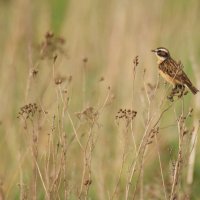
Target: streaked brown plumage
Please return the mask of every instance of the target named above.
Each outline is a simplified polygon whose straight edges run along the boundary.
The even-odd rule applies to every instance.
[[[158,59],[158,66],[160,75],[167,81],[171,83],[174,87],[181,86],[186,86],[190,89],[193,94],[196,94],[199,90],[194,87],[192,83],[189,79],[187,75],[185,73],[182,68],[183,68],[181,63],[177,63],[174,59],[172,59],[169,52],[166,48],[161,47],[154,50],[152,50],[156,55]]]

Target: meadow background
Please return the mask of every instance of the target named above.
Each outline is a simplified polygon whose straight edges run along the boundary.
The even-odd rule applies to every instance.
[[[194,96],[190,93],[180,99],[170,102],[166,98],[171,86],[165,84],[163,80],[158,77],[156,60],[151,50],[161,46],[168,48],[175,59],[182,61],[185,70],[195,85],[200,89],[200,35],[200,0],[157,0],[153,1],[139,0],[86,0],[82,1],[74,0],[0,0],[0,156],[0,199],[144,199],[200,199],[200,155],[198,135],[200,112],[200,94]]]

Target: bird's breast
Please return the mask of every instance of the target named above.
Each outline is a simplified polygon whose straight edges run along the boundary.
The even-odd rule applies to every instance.
[[[159,69],[159,73],[165,80],[173,85],[177,84],[176,83],[176,82],[174,78],[175,77],[172,77],[166,73]]]

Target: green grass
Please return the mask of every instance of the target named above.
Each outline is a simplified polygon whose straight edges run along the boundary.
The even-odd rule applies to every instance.
[[[59,33],[61,30],[62,26],[64,23],[64,21],[67,15],[69,0],[51,0],[49,3],[51,15],[51,22],[52,30],[57,33]]]

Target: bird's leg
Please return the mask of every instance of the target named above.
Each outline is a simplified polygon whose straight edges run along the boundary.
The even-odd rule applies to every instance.
[[[178,94],[180,89],[178,84],[175,84],[171,91],[170,95],[167,97],[169,100],[173,102],[175,100],[172,98]]]
[[[179,92],[179,85],[176,84],[174,88],[172,89],[175,94]]]
[[[167,99],[172,102],[174,101],[172,93],[168,96],[167,95]]]
[[[179,94],[179,88],[177,84],[173,87],[173,88],[171,92],[171,93],[174,97],[178,92]]]
[[[168,97],[167,95],[168,101],[169,99],[172,103],[174,100],[173,98],[174,96],[177,92],[177,86],[175,84],[175,87],[173,87],[170,94],[169,95]]]
[[[179,91],[180,89],[180,95],[179,93],[178,98],[181,98],[185,93],[184,94],[185,88],[185,86],[183,85],[178,85]]]

